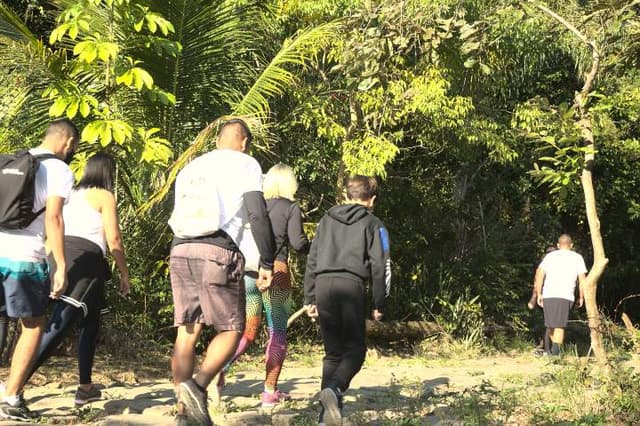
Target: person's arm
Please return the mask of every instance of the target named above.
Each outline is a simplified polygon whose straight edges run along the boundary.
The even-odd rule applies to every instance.
[[[122,241],[121,234],[117,212],[115,197],[111,192],[105,190],[101,192],[101,210],[103,223],[107,245],[119,271],[120,275],[120,294],[127,295],[130,290],[130,282],[129,271],[125,256],[124,247]]]
[[[298,205],[295,202],[290,209],[287,225],[287,234],[289,239],[289,243],[293,249],[300,253],[307,253],[309,249],[309,241],[304,231],[302,221],[302,213]]]
[[[584,303],[584,287],[586,284],[586,277],[585,273],[580,273],[578,276],[578,281],[579,285],[578,286],[579,294],[578,307],[582,307]]]
[[[304,286],[304,304],[310,306],[316,306],[315,293],[315,289],[317,273],[318,239],[322,232],[322,220],[316,229],[315,236],[311,244],[309,253],[307,257],[307,261],[305,269]],[[315,312],[317,311],[313,310],[311,311]],[[311,315],[308,310],[309,315]]]
[[[247,212],[252,234],[260,255],[260,263],[259,277],[257,281],[258,288],[262,291],[266,290],[270,285],[274,261],[276,252],[276,245],[263,194],[261,191],[252,191],[244,194],[243,198],[244,206]]]
[[[368,255],[370,260],[371,270],[371,276],[373,292],[374,310],[373,317],[377,320],[381,319],[385,307],[386,299],[390,295],[391,279],[390,245],[388,233],[382,224],[373,226],[373,233],[371,243],[368,248]]]
[[[544,281],[545,273],[543,269],[539,267],[538,267],[536,271],[535,278],[535,286],[534,291],[536,292],[537,296],[537,302],[539,306],[543,307],[542,290]]]
[[[66,290],[67,284],[66,265],[64,249],[64,223],[62,211],[65,202],[65,198],[58,196],[51,196],[46,199],[45,219],[45,231],[48,247],[54,260],[55,268],[51,290],[50,297],[57,300]]]

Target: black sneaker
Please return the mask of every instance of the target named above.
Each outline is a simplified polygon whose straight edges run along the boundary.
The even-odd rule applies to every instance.
[[[320,393],[319,398],[322,405],[321,419],[321,423],[327,426],[342,426],[342,417],[340,399],[337,393],[332,388],[325,388]]]
[[[24,398],[20,397],[19,401],[17,406],[13,406],[8,403],[4,401],[0,402],[0,418],[21,421],[30,421],[38,417],[38,415],[29,410],[26,405]]]
[[[191,426],[192,424],[189,420],[188,416],[184,414],[178,414],[177,416],[176,414],[174,421],[173,426]]]
[[[192,378],[182,383],[181,382],[177,388],[177,397],[178,401],[184,404],[188,416],[198,425],[209,426],[214,425],[208,413],[208,399],[206,391],[201,390]]]

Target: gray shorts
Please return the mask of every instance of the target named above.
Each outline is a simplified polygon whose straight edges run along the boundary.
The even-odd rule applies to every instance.
[[[573,302],[569,300],[561,298],[544,298],[543,308],[545,324],[546,328],[566,328],[568,322],[570,310]]]
[[[210,244],[200,243],[185,243],[173,246],[170,256],[170,275],[174,305],[174,322],[176,326],[194,323],[213,325],[217,331],[233,331],[243,332],[245,324],[245,309],[246,301],[243,278],[244,268],[244,258],[240,252],[230,250]]]

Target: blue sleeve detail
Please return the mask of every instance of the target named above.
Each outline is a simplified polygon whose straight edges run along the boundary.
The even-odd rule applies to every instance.
[[[384,253],[388,253],[390,251],[390,247],[389,236],[387,231],[384,227],[380,227],[379,229],[380,237]]]

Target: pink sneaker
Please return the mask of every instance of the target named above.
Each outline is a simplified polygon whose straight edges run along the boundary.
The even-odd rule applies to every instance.
[[[291,398],[289,394],[280,391],[277,389],[272,393],[266,392],[262,392],[262,407],[272,407],[281,402],[290,400]]]

